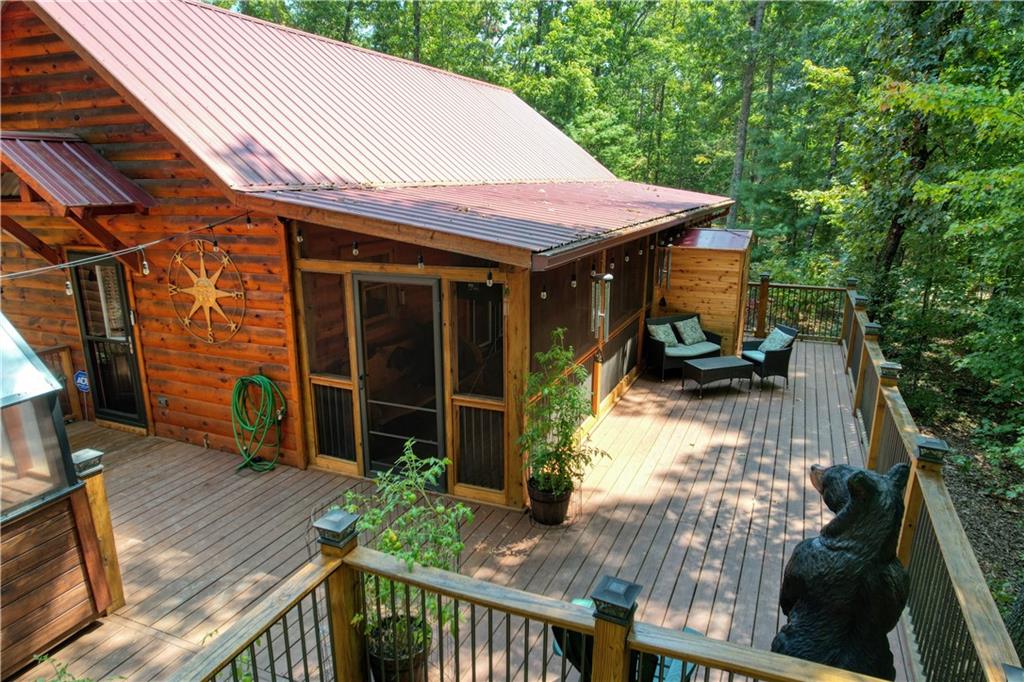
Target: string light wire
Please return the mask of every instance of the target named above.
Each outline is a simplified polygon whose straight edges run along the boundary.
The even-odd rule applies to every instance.
[[[4,282],[27,278],[57,270],[67,270],[72,267],[88,265],[104,261],[113,257],[118,257],[134,253],[142,253],[143,260],[145,257],[144,250],[155,246],[159,244],[207,230],[212,231],[214,227],[249,216],[247,212],[183,232],[170,235],[138,245],[115,251],[96,254],[78,259],[23,271],[0,275],[0,281]]]

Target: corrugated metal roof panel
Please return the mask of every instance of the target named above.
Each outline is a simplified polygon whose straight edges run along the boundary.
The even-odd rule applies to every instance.
[[[727,250],[746,251],[752,239],[752,232],[747,230],[707,229],[696,228],[685,231],[673,244],[681,247],[714,250]]]
[[[69,135],[23,132],[2,132],[0,136],[0,154],[7,165],[42,195],[65,207],[98,207],[127,206],[148,207],[154,205],[154,200],[81,139]]]
[[[252,189],[262,186],[366,186],[612,180],[614,176],[574,142],[508,90],[429,67],[254,19],[190,0],[167,2],[40,2],[39,9],[154,115],[231,188]]]
[[[289,204],[399,223],[540,252],[585,240],[605,237],[619,230],[729,202],[725,197],[616,180],[604,182],[552,183],[327,190],[272,191],[258,192],[255,196]]]

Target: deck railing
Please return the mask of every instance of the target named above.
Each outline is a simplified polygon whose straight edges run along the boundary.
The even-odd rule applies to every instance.
[[[364,635],[366,618],[379,623],[389,615],[418,618],[417,631],[403,633],[427,643],[422,666],[412,671],[393,661],[383,661],[386,680],[586,680],[635,681],[642,666],[659,682],[666,682],[676,666],[695,666],[691,680],[762,680],[766,682],[801,682],[826,679],[841,682],[878,682],[875,678],[654,625],[632,622],[636,603],[603,601],[600,586],[594,595],[594,609],[441,570],[407,565],[391,556],[359,545],[353,529],[356,517],[335,510],[317,522],[322,555],[301,568],[175,674],[174,680],[369,680],[371,662]],[[575,636],[581,644],[576,668],[566,656],[555,653],[556,627],[562,642]]]
[[[769,274],[765,273],[760,275],[760,282],[749,282],[744,328],[745,335],[763,338],[777,323],[798,328],[803,339],[837,341],[843,334],[843,313],[845,288],[835,287],[771,283]]]
[[[365,632],[366,622],[385,622],[388,614],[416,618],[418,631],[403,631],[403,636],[427,643],[416,674],[389,660],[382,664],[392,680],[469,680],[590,679],[553,649],[555,627],[591,644],[581,646],[577,665],[595,679],[622,682],[639,679],[641,669],[663,682],[682,665],[695,666],[692,680],[760,680],[776,682],[819,680],[865,682],[874,678],[706,637],[634,621],[635,602],[629,584],[606,577],[592,595],[594,609],[448,572],[416,566],[410,571],[402,561],[360,545],[353,529],[357,517],[335,510],[316,522],[322,555],[299,570],[177,673],[179,680],[237,679],[368,680],[371,663]],[[868,466],[883,472],[900,461],[911,465],[898,552],[910,575],[911,587],[905,622],[917,680],[1008,682],[1021,666],[942,481],[941,465],[944,443],[921,436],[897,387],[899,365],[886,361],[878,343],[879,329],[865,315],[866,300],[850,287],[843,292],[844,310],[837,323],[850,374],[853,402],[868,442]],[[613,589],[601,590],[607,580]]]
[[[905,515],[897,553],[911,575],[907,616],[908,640],[912,645],[915,666],[923,679],[1004,682],[1009,678],[1005,666],[1021,666],[1019,660],[958,517],[942,476],[942,463],[949,447],[942,441],[922,436],[897,386],[900,365],[886,361],[879,343],[880,327],[870,321],[865,310],[868,300],[855,291],[856,282],[851,280],[845,293],[841,343],[846,357],[854,408],[865,431],[868,467],[883,473],[900,462],[911,466],[905,497]]]

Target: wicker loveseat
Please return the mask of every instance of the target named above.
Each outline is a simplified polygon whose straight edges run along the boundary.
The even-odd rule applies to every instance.
[[[705,330],[706,341],[689,346],[685,346],[672,323],[695,317],[699,320],[699,313],[681,313],[646,320],[647,329],[645,343],[645,353],[647,366],[657,373],[662,381],[666,370],[682,368],[684,361],[698,358],[717,357],[721,354],[722,336]],[[653,325],[669,325],[679,342],[677,346],[668,346],[651,335],[649,327]]]

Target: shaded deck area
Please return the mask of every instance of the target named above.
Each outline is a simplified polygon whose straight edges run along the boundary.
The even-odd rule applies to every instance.
[[[602,574],[612,573],[644,585],[637,620],[675,628],[690,627],[718,638],[766,650],[781,623],[777,600],[785,560],[799,541],[815,534],[830,514],[806,479],[807,466],[818,461],[863,464],[863,446],[853,415],[839,348],[834,344],[798,343],[789,385],[709,386],[700,400],[694,390],[681,391],[677,375],[661,383],[642,378],[593,432],[594,442],[612,455],[595,465],[573,502],[570,524],[552,530],[532,524],[527,514],[476,505],[474,522],[466,530],[462,573],[561,599],[588,595]],[[311,516],[359,482],[330,473],[281,468],[266,474],[234,471],[238,457],[158,438],[143,438],[79,423],[70,429],[74,448],[93,447],[106,451],[107,485],[129,605],[55,651],[52,657],[80,678],[162,679],[304,561],[315,548],[309,526]],[[902,679],[904,647],[892,637]],[[20,679],[33,679],[49,671],[36,667]]]

